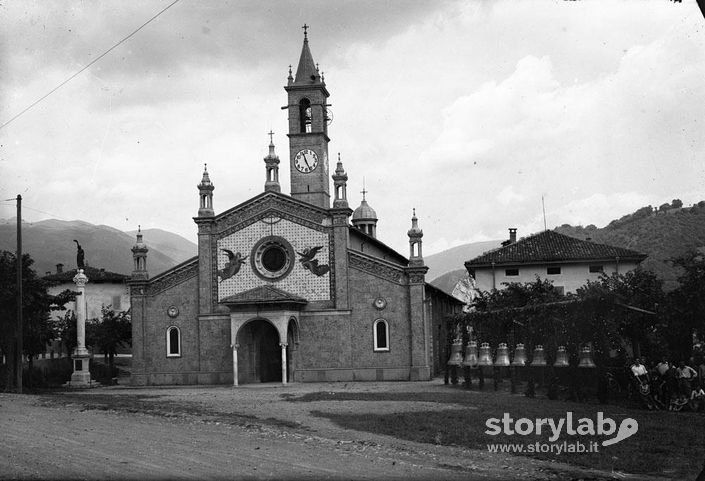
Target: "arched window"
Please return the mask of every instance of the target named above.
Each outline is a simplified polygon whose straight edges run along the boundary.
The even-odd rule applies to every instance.
[[[166,345],[167,357],[181,357],[181,345],[180,332],[179,328],[175,326],[172,326],[167,329],[166,334]]]
[[[374,351],[389,351],[389,326],[386,320],[382,319],[378,319],[373,323],[374,347]]]
[[[312,130],[311,126],[312,124],[312,120],[311,103],[307,98],[303,98],[299,103],[299,108],[300,130],[301,133],[310,133]]]

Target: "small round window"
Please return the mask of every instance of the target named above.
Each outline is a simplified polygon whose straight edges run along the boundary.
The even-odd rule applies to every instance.
[[[271,236],[261,239],[254,247],[251,254],[251,261],[254,272],[261,278],[268,280],[278,280],[288,275],[293,268],[295,259],[293,248],[285,239],[275,236]]]
[[[281,270],[286,265],[287,259],[285,251],[279,245],[273,245],[266,248],[262,254],[262,264],[265,269],[271,272],[276,272]]]

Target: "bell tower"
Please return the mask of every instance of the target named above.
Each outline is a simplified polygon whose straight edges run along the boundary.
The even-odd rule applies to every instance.
[[[329,96],[324,79],[313,59],[309,47],[307,35],[308,26],[304,24],[304,41],[295,77],[292,76],[291,65],[289,69],[288,83],[285,89],[288,95],[288,108],[290,164],[291,196],[298,199],[323,208],[330,208],[328,144],[330,140],[327,131],[329,117],[327,100]]]

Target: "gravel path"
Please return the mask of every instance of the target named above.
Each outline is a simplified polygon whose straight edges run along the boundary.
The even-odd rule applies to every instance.
[[[612,478],[606,473],[589,473],[564,465],[461,448],[411,442],[342,428],[322,417],[311,415],[312,411],[336,413],[379,413],[417,410],[460,409],[461,406],[414,401],[413,393],[443,389],[437,381],[426,383],[377,383],[265,385],[149,388],[110,387],[46,396],[0,394],[0,479],[362,479],[401,479],[602,480]],[[410,394],[408,401],[334,401],[290,402],[286,398],[316,392],[379,392],[384,390]],[[140,400],[135,408],[94,406],[81,401],[95,396],[110,400]]]

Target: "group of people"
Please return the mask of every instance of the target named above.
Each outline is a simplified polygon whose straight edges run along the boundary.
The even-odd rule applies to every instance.
[[[699,363],[695,363],[696,369],[681,360],[677,366],[665,359],[648,367],[641,358],[636,358],[629,368],[637,383],[642,386],[654,387],[662,402],[670,407],[675,402],[682,401],[703,404],[699,401],[705,401],[705,358]]]

